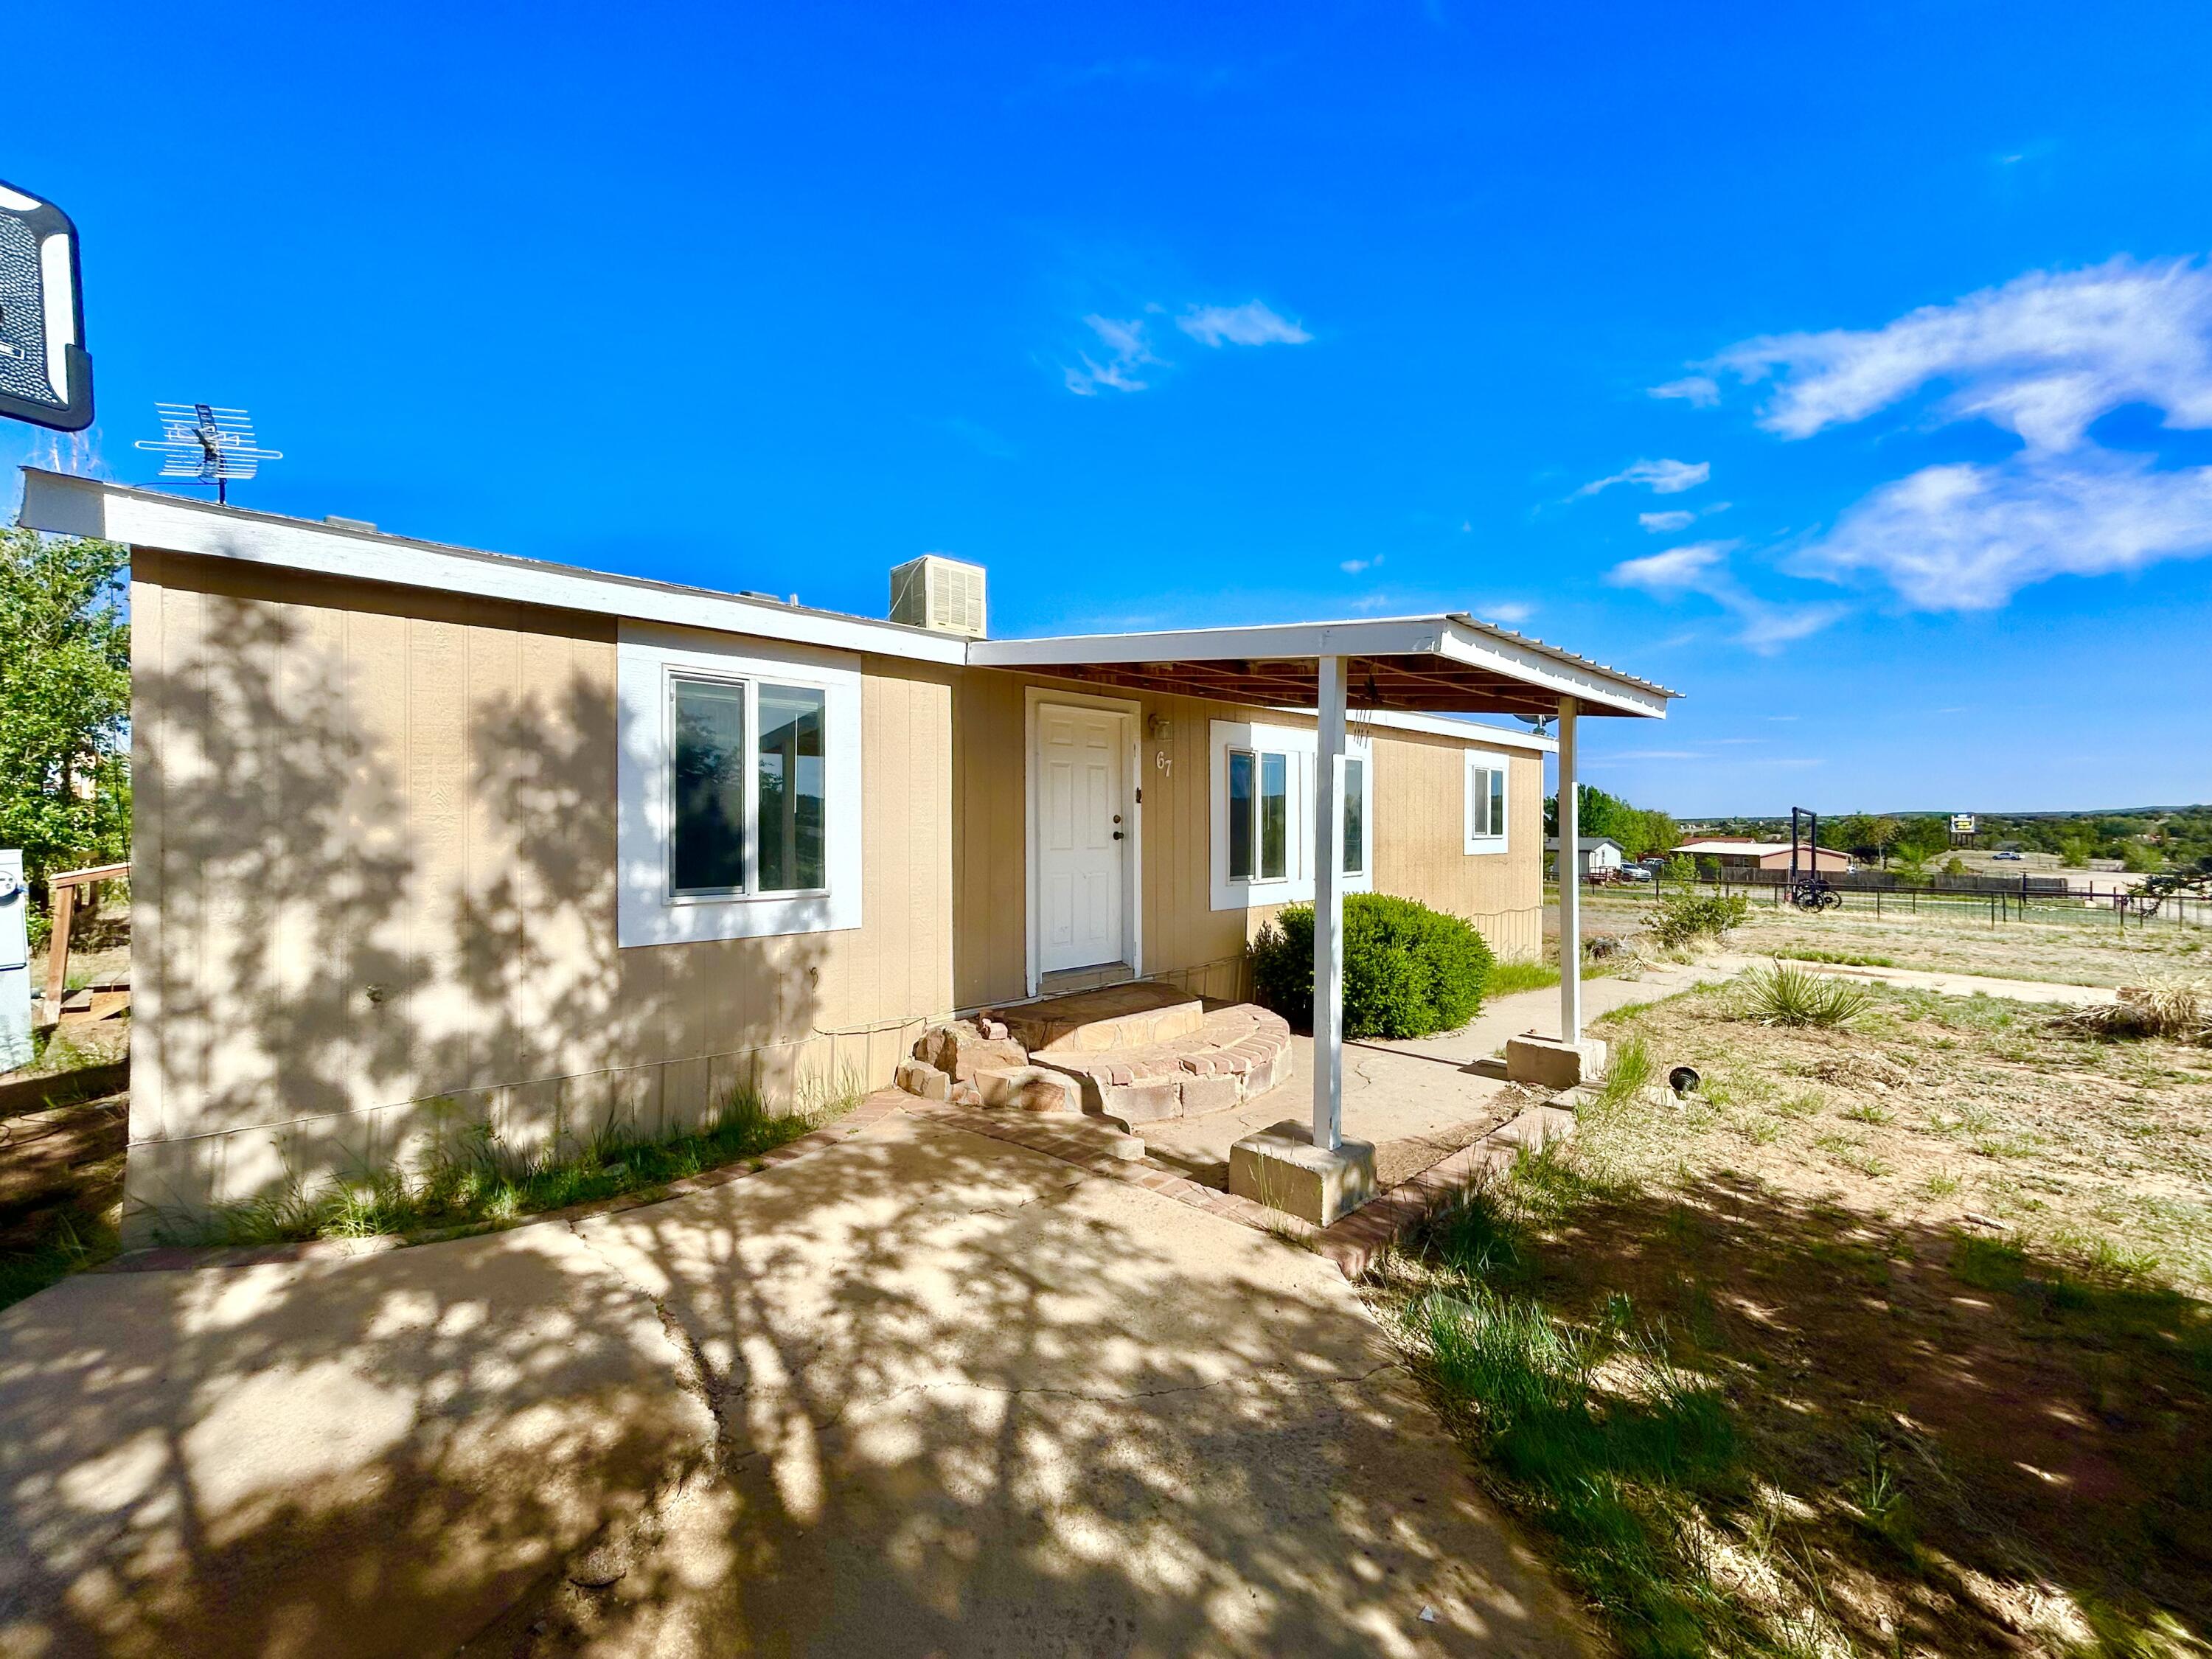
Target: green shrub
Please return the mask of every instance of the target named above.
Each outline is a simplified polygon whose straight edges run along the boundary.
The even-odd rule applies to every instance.
[[[1704,937],[1717,941],[1748,918],[1749,899],[1741,895],[1726,896],[1680,890],[1661,897],[1649,930],[1656,943],[1665,949],[1682,948]]]
[[[1778,960],[1766,969],[1752,970],[1744,980],[1746,1002],[1750,1018],[1771,1024],[1832,1028],[1847,1024],[1864,1011],[1873,999],[1863,987]]]
[[[1470,922],[1409,900],[1376,894],[1353,894],[1344,898],[1344,1034],[1348,1037],[1413,1037],[1458,1029],[1477,1012],[1492,963],[1492,952]],[[1259,1002],[1302,1026],[1311,1019],[1314,907],[1289,905],[1264,927],[1252,947],[1255,994]]]

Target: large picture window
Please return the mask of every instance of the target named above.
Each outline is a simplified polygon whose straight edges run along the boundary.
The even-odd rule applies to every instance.
[[[1465,851],[1470,854],[1504,852],[1507,840],[1507,763],[1502,757],[1470,751],[1466,758]]]
[[[857,658],[802,646],[719,637],[691,630],[625,624],[618,651],[620,729],[617,939],[622,946],[841,930],[859,926],[861,905],[860,673]]]

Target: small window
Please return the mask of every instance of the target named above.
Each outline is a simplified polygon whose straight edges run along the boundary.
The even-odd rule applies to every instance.
[[[1263,879],[1279,879],[1285,877],[1287,867],[1289,817],[1288,757],[1269,752],[1261,756],[1260,835],[1261,850],[1261,875]]]
[[[1365,872],[1364,811],[1364,762],[1349,757],[1344,762],[1344,782],[1343,800],[1344,852],[1343,873],[1356,876]]]
[[[1249,880],[1254,873],[1254,791],[1255,757],[1249,751],[1231,750],[1229,755],[1228,811],[1229,872],[1231,880]]]
[[[1465,835],[1467,852],[1494,852],[1503,850],[1507,834],[1506,766],[1469,753],[1466,772]]]
[[[672,887],[678,895],[742,891],[745,885],[745,688],[742,684],[678,679],[674,684],[675,738],[673,758],[674,834]]]

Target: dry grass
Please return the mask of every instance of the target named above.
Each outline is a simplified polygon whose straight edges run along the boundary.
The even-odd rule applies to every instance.
[[[2212,1629],[2212,1053],[2160,1036],[2120,1043],[2060,1028],[2046,1008],[1878,988],[1844,1029],[1756,1024],[1739,983],[1631,1010],[1606,1033],[1650,1078],[1687,1060],[1709,1085],[1686,1103],[1650,1085],[1605,1090],[1565,1148],[1524,1164],[1372,1289],[1496,1492],[1541,1527],[1623,1649],[1634,1654],[2206,1656]]]
[[[2212,1046],[2212,981],[2193,980],[2162,985],[2121,987],[2117,1003],[2074,1011],[2061,1018],[2062,1026],[2076,1033],[2118,1040],[2158,1037],[2198,1046]]]
[[[1841,909],[1809,915],[1761,901],[1752,903],[1744,924],[1729,936],[1729,949],[1760,957],[1875,963],[1915,969],[2106,987],[2160,981],[2203,974],[2212,967],[2212,927],[2178,926],[2168,917],[2145,925],[2130,918],[2124,933],[2110,908],[2037,906],[2030,921],[1989,921],[1985,908],[1972,903],[1928,907],[1917,915],[1886,900],[1881,915],[1874,913],[1870,895],[1851,894]],[[1585,928],[1632,933],[1652,912],[1654,900],[1641,893],[1603,891],[1584,896]]]

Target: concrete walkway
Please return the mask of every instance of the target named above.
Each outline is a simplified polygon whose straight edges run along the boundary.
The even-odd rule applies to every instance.
[[[1592,1650],[1547,1580],[1506,1540],[1449,1442],[1336,1268],[1273,1238],[1039,1155],[899,1114],[825,1151],[725,1187],[618,1213],[354,1259],[76,1278],[0,1315],[0,1650],[16,1655],[381,1655],[1579,1654]]]

